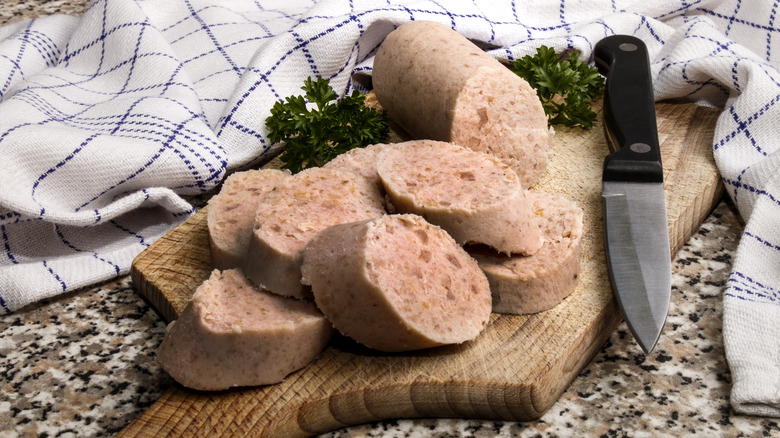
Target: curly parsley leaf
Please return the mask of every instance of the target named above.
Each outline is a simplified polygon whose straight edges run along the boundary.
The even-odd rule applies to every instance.
[[[306,78],[301,89],[305,92],[304,96],[291,96],[275,103],[271,110],[271,115],[265,120],[268,131],[268,138],[272,143],[285,142],[285,147],[280,157],[283,163],[282,167],[296,173],[306,168],[321,166],[337,156],[351,149],[381,142],[387,138],[389,131],[387,116],[373,108],[365,106],[365,96],[356,91],[337,102],[338,96],[325,79]]]
[[[596,119],[596,114],[590,107],[590,102],[604,92],[604,79],[595,67],[591,67],[579,60],[579,52],[575,50],[568,53],[568,57],[559,56],[554,49],[546,46],[540,46],[534,56],[527,55],[514,61],[510,69],[524,79],[536,90],[551,124],[561,124],[567,126],[579,126],[585,128],[591,128]]]

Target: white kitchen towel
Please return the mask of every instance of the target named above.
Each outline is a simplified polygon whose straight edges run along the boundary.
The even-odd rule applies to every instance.
[[[780,203],[778,135],[780,124],[780,38],[777,3],[767,0],[674,0],[652,1],[602,0],[557,0],[526,2],[461,0],[435,1],[296,0],[170,1],[95,0],[81,17],[51,16],[0,27],[0,313],[10,313],[32,302],[127,273],[135,255],[195,211],[191,197],[208,191],[222,180],[226,171],[259,164],[278,151],[266,141],[264,121],[275,101],[300,92],[304,78],[324,76],[339,93],[366,89],[374,53],[385,36],[399,24],[413,19],[439,21],[489,48],[490,55],[509,62],[545,44],[559,50],[577,48],[587,61],[597,40],[614,33],[632,34],[646,41],[651,54],[657,99],[678,98],[722,108],[712,148],[726,188],[747,223],[725,296],[724,339],[734,381],[731,401],[737,412],[780,416]]]

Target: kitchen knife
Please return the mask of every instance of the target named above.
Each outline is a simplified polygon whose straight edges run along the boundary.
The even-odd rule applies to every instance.
[[[627,324],[637,341],[646,354],[652,350],[658,341],[667,316],[671,292],[671,260],[660,148],[658,140],[650,65],[646,46],[640,39],[625,35],[615,35],[603,39],[596,44],[594,55],[598,69],[606,78],[603,115],[606,135],[613,152],[606,157],[603,170],[602,195],[607,262],[614,293]]]

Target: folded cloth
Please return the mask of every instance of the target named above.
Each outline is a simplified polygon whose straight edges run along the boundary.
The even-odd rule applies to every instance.
[[[780,123],[780,87],[777,6],[768,0],[683,1],[561,0],[554,2],[466,1],[366,1],[362,0],[282,1],[173,1],[95,0],[79,18],[58,15],[14,23],[0,29],[0,312],[9,313],[38,300],[127,273],[133,256],[195,211],[190,197],[210,191],[231,170],[261,164],[278,152],[279,146],[268,144],[264,122],[274,102],[300,92],[304,78],[324,76],[340,94],[356,89],[366,91],[374,53],[384,37],[398,25],[410,20],[436,20],[485,45],[492,56],[507,62],[533,52],[541,43],[560,50],[577,49],[587,61],[597,40],[614,33],[631,34],[643,39],[650,50],[657,99],[678,98],[724,109],[717,123],[713,149],[726,189],[747,223],[724,298],[724,339],[734,379],[732,403],[737,412],[780,416],[780,225],[779,155],[776,128]]]

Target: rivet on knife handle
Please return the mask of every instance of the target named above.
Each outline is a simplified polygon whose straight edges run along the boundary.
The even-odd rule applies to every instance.
[[[601,40],[593,50],[599,70],[606,78],[604,105],[605,132],[613,152],[606,157],[603,170],[602,195],[604,214],[605,247],[610,277],[616,298],[629,328],[644,351],[648,354],[657,343],[665,322],[671,294],[671,260],[660,148],[658,141],[649,57],[644,43],[634,36],[616,35]]]

